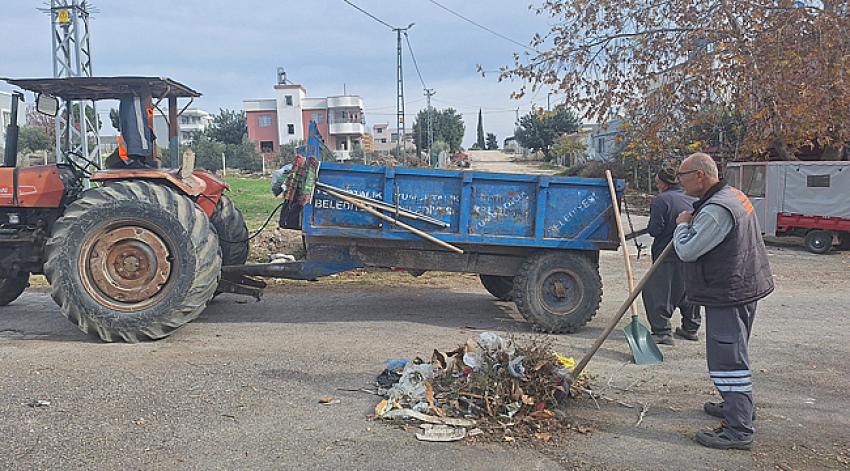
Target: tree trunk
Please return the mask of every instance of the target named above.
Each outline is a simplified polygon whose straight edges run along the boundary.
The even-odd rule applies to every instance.
[[[781,135],[774,132],[773,147],[776,152],[778,159],[784,161],[793,161],[798,160],[797,158],[785,142]]]

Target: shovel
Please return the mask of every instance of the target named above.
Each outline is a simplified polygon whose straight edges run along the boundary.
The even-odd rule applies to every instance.
[[[604,331],[596,340],[588,353],[580,360],[571,373],[567,380],[570,385],[574,383],[591,359],[597,352],[606,339],[615,328],[629,307],[635,300],[644,287],[647,282],[654,274],[660,265],[673,249],[673,242],[671,241],[666,247],[643,277],[624,303],[621,306]]]
[[[632,315],[630,323],[623,329],[635,364],[655,364],[663,361],[663,356],[654,341],[649,330],[639,322],[636,303],[633,299],[630,305]],[[634,292],[634,283],[629,251],[622,225],[616,193],[612,176],[610,171],[606,169],[606,175],[611,195],[617,228],[624,257],[629,293]]]

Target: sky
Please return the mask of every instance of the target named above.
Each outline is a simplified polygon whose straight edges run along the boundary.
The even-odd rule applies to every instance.
[[[221,108],[241,110],[243,99],[272,98],[277,68],[284,67],[291,81],[304,85],[310,98],[354,93],[363,97],[367,126],[386,121],[394,127],[396,94],[396,33],[340,0],[229,0],[92,0],[95,12],[90,27],[94,75],[146,75],[171,77],[203,93],[196,106],[215,113]],[[431,104],[438,109],[452,107],[463,113],[466,129],[463,145],[467,147],[475,142],[479,107],[483,112],[484,130],[496,134],[500,141],[513,134],[517,107],[522,116],[534,105],[546,107],[547,90],[532,93],[518,101],[509,96],[522,85],[518,82],[498,82],[496,72],[482,77],[475,65],[494,71],[513,62],[513,54],[524,50],[519,46],[460,19],[427,0],[352,0],[355,4],[394,27],[416,23],[409,32],[410,43],[426,86],[437,90]],[[45,0],[4,0],[0,23],[0,77],[39,77],[52,75],[50,16],[38,10],[50,2]],[[533,35],[549,31],[549,18],[538,16],[528,8],[531,0],[438,0],[441,4],[508,38],[526,45]],[[406,110],[410,126],[417,111],[425,107],[423,88],[405,44],[403,49]],[[3,82],[0,91],[12,89]]]

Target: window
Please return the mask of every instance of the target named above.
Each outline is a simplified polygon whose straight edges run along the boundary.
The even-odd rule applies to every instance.
[[[274,146],[273,141],[260,141],[260,152],[263,153],[270,153],[274,152]]]
[[[605,143],[604,138],[599,138],[598,141],[597,146],[597,150],[598,154],[603,154],[605,151]]]
[[[830,188],[830,174],[823,174],[821,175],[807,175],[807,187],[814,188]]]
[[[317,124],[322,124],[323,120],[323,114],[320,112],[313,112],[311,115],[311,121],[317,122],[315,123]]]
[[[766,165],[744,165],[742,169],[741,185],[741,189],[748,197],[765,197],[765,177]]]
[[[382,134],[384,130],[384,128],[376,128],[376,133],[378,134]]]
[[[382,138],[381,140],[380,138],[380,143],[386,144],[387,143],[387,139],[386,138]]]
[[[268,127],[272,125],[272,119],[271,115],[261,115],[258,117],[258,121],[259,127]]]
[[[289,135],[294,135],[295,133],[295,128],[294,124],[287,124],[287,131]]]
[[[285,102],[286,106],[293,106],[293,97],[290,95],[286,95],[285,98]]]

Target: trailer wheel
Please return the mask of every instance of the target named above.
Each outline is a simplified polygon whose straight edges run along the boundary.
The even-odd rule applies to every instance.
[[[514,285],[514,277],[478,274],[483,286],[488,292],[501,301],[511,301],[513,298],[512,293]]]
[[[221,256],[218,240],[208,218],[192,200],[170,188],[145,181],[125,181],[86,191],[69,207],[55,225],[53,235],[46,245],[45,275],[51,284],[51,294],[65,316],[84,332],[95,331],[101,339],[108,342],[120,339],[134,343],[143,338],[158,339],[169,335],[178,328],[197,317],[212,297],[221,273]]]
[[[595,315],[601,302],[602,286],[598,268],[588,257],[574,253],[547,252],[530,256],[523,264],[515,278],[513,295],[519,312],[528,320],[544,331],[555,333],[571,333],[583,326]]]
[[[229,197],[222,195],[210,219],[210,220],[217,233],[222,256],[222,265],[241,265],[247,261],[249,250],[249,233],[242,213]]]
[[[833,237],[832,231],[824,230],[812,230],[807,233],[805,239],[805,245],[806,249],[815,254],[824,254],[830,251],[832,247]]]
[[[29,275],[27,272],[26,274],[5,278],[0,278],[0,306],[5,306],[17,299],[24,291],[28,287]]]

